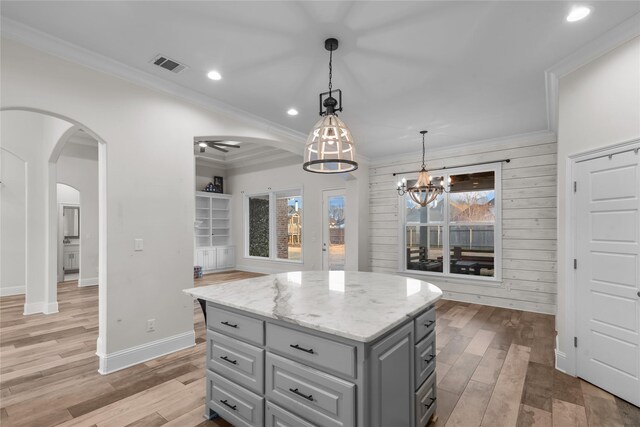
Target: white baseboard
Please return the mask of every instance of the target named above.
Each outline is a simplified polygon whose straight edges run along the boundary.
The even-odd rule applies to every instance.
[[[89,278],[79,279],[78,283],[78,287],[93,286],[98,285],[98,277],[91,277],[93,278]]]
[[[568,374],[568,363],[566,354],[556,349],[555,352],[555,368],[560,371],[566,374]]]
[[[51,314],[58,313],[59,309],[57,302],[50,303],[42,302],[38,302],[34,303],[24,303],[24,310],[23,314],[25,315],[38,314],[36,313]]]
[[[24,305],[24,309],[23,314],[25,315],[29,315],[33,314],[42,313],[44,312],[44,302],[37,302],[35,303],[25,303]]]
[[[4,287],[0,288],[0,297],[8,296],[25,294],[25,286],[15,286],[13,287]]]
[[[195,332],[192,330],[184,333],[126,349],[109,354],[102,354],[96,353],[100,360],[98,372],[104,375],[121,370],[134,365],[171,353],[191,347],[195,345]]]
[[[51,314],[58,313],[59,311],[59,307],[57,302],[53,302],[55,303],[45,303],[44,305],[44,309],[43,313],[46,314]]]

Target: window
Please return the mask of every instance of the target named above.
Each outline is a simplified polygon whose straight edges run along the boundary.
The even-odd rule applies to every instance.
[[[245,225],[246,229],[245,236],[245,256],[252,257],[285,261],[302,262],[303,201],[301,189],[285,190],[245,196]]]
[[[418,206],[406,195],[403,202],[404,210],[405,271],[409,271],[448,276],[456,276],[461,275],[487,279],[500,280],[500,251],[501,243],[499,227],[500,197],[500,165],[493,165],[487,168],[487,166],[446,171],[438,177],[433,177],[434,182],[449,182],[449,192],[439,195],[436,200],[426,207]]]

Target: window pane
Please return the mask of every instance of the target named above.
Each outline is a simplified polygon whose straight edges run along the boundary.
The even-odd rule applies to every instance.
[[[269,257],[269,196],[267,195],[249,197],[249,252],[249,256],[264,257]]]
[[[276,193],[276,236],[277,258],[281,259],[298,260],[302,260],[302,198],[299,194],[293,194],[289,192]]]
[[[408,270],[417,270],[433,272],[443,272],[443,226],[406,226],[406,257]]]
[[[495,276],[494,265],[494,225],[456,226],[451,225],[449,234],[451,269],[451,273],[472,275]]]
[[[422,207],[416,203],[407,195],[405,196],[406,202],[406,221],[410,223],[413,222],[419,223],[436,222],[444,221],[444,195],[440,194],[434,201],[425,207]],[[406,184],[410,187],[415,185],[416,180],[411,180]],[[440,177],[434,177],[432,182],[439,182],[444,178]]]
[[[452,222],[488,222],[490,223],[495,221],[495,173],[492,171],[478,173],[454,175],[451,176],[450,190],[450,213],[449,217]]]

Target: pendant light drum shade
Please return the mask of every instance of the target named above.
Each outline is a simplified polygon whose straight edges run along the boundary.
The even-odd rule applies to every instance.
[[[310,172],[321,173],[342,173],[356,170],[359,166],[355,160],[355,145],[350,131],[344,123],[334,114],[327,114],[318,121],[310,133],[306,145],[304,159],[303,169]]]

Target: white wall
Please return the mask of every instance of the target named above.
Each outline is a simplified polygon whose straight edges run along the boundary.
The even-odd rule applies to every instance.
[[[57,163],[57,181],[73,187],[80,192],[80,265],[79,286],[97,285],[99,270],[99,247],[98,224],[99,220],[98,201],[98,142],[94,140],[94,146],[90,146],[73,143],[73,136],[70,141],[66,144]]]
[[[0,116],[2,123],[0,141],[2,148],[15,154],[25,162],[26,170],[26,179],[27,207],[25,236],[26,242],[24,258],[26,259],[26,273],[25,282],[26,286],[25,309],[26,314],[38,312],[57,312],[57,305],[55,298],[50,300],[49,289],[47,285],[47,247],[48,243],[47,220],[49,214],[48,169],[48,159],[52,148],[66,130],[71,129],[71,124],[58,119],[28,112],[18,111],[3,111]],[[7,244],[11,245],[20,241],[19,236],[8,236],[13,240],[7,240]],[[52,213],[57,224],[57,208]],[[54,197],[53,206],[58,205]],[[11,219],[3,217],[3,222]],[[15,229],[19,229],[18,223]]]
[[[553,134],[544,132],[535,134],[507,137],[500,140],[479,142],[446,150],[427,150],[427,166],[431,168],[452,167],[480,162],[493,162],[510,158],[510,163],[502,163],[502,282],[484,282],[420,275],[413,276],[431,282],[443,289],[445,298],[469,302],[547,313],[555,313],[557,280],[556,275],[556,140]],[[399,197],[396,188],[399,176],[393,177],[393,172],[412,171],[419,169],[419,150],[416,155],[377,163],[370,168],[370,209],[371,267],[374,272],[395,273],[399,271],[400,246]]]
[[[26,275],[26,196],[26,164],[24,160],[3,148],[0,151],[0,278],[0,296],[16,295],[25,293]]]
[[[193,343],[193,301],[180,290],[192,286],[193,239],[195,171],[193,157],[193,136],[198,135],[232,135],[263,140],[299,151],[300,141],[288,139],[269,125],[231,115],[223,109],[210,109],[63,60],[14,41],[2,38],[0,82],[4,90],[0,101],[3,109],[21,107],[54,113],[77,123],[102,142],[100,150],[105,152],[105,188],[106,269],[100,269],[100,276],[108,279],[100,289],[100,333],[98,348],[103,373]],[[39,301],[55,299],[56,270],[54,265],[33,284],[34,288],[54,283],[38,295]],[[44,217],[33,234],[41,239],[47,232]],[[46,256],[44,243],[41,252],[27,258],[42,263]],[[144,238],[144,251],[133,251],[135,238]],[[156,319],[156,332],[146,333],[147,319]],[[47,177],[43,176],[41,187],[47,189]]]
[[[361,197],[362,193],[361,188],[368,189],[367,166],[363,164],[359,170],[352,174],[330,175],[323,175],[306,172],[302,169],[302,160],[295,164],[256,171],[232,171],[228,178],[229,188],[232,195],[233,237],[236,248],[236,267],[241,270],[274,273],[285,271],[312,270],[322,270],[322,252],[323,190],[342,188],[346,190],[346,216],[345,220],[347,256],[345,270],[368,270],[368,263],[366,257],[362,260],[360,254],[367,251],[368,236],[360,234],[363,218],[367,217],[368,200]],[[303,188],[303,263],[245,258],[244,225],[244,215],[243,211],[244,195],[293,188]]]
[[[640,138],[640,37],[636,37],[586,65],[560,79],[559,84],[558,174],[559,199],[558,204],[558,226],[561,232],[558,237],[558,263],[559,285],[557,322],[559,356],[557,360],[558,366],[569,373],[575,373],[575,363],[572,340],[574,336],[572,326],[576,313],[567,311],[566,304],[575,297],[565,293],[565,284],[571,271],[567,266],[570,257],[566,232],[568,204],[567,195],[565,190],[570,180],[569,156],[594,149],[608,146]]]

